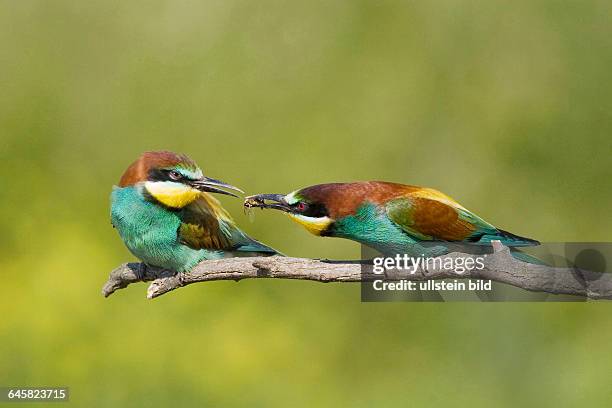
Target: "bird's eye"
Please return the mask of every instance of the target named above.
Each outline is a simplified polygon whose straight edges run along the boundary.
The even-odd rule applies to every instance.
[[[297,210],[301,212],[305,210],[307,206],[304,202],[299,202],[296,207]]]
[[[170,179],[175,180],[180,180],[182,176],[181,175],[180,173],[174,170],[171,170],[168,174]]]

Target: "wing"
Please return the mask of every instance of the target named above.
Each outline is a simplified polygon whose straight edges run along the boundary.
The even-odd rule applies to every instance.
[[[386,203],[386,211],[389,218],[408,234],[419,240],[469,241],[476,241],[483,235],[489,233],[493,234],[497,232],[496,228],[463,207],[451,198],[436,190],[424,188],[407,194]]]
[[[182,222],[177,231],[179,241],[183,244],[195,249],[224,250],[232,249],[232,229],[236,229],[230,216],[221,205],[218,200],[208,194],[203,194],[202,196],[182,209],[179,213]]]
[[[243,256],[254,256],[258,254],[280,254],[279,252],[252,238],[247,235],[237,227],[229,214],[221,205],[217,199],[208,194],[203,194],[201,197],[181,210],[179,214],[182,222],[177,231],[179,242],[194,249],[201,249],[231,251],[236,255],[243,252]]]

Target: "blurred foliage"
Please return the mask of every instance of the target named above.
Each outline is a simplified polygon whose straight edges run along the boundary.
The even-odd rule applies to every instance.
[[[108,195],[126,166],[144,150],[165,149],[188,153],[210,174],[251,192],[286,192],[319,182],[379,179],[437,187],[502,228],[545,241],[602,241],[611,239],[612,174],[612,8],[609,1],[306,1],[34,1],[0,2],[0,164],[2,172],[1,264],[0,385],[69,385],[73,406],[283,406],[417,406],[440,405],[484,407],[609,405],[612,401],[609,383],[612,308],[607,303],[571,304],[360,304],[358,286],[272,281],[214,282],[188,287],[154,301],[144,300],[145,285],[134,285],[106,300],[98,293],[111,268],[132,258],[109,223]],[[279,214],[258,212],[253,224],[243,215],[240,200],[221,198],[247,232],[290,255],[314,257],[355,258],[360,248],[349,241],[315,238]]]

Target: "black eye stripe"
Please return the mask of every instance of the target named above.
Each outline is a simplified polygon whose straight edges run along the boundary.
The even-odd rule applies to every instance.
[[[150,169],[148,179],[151,181],[182,181],[186,178],[182,174],[175,170],[161,169]],[[178,176],[178,178],[172,177],[170,173],[176,173]]]
[[[294,205],[295,210],[302,215],[310,217],[319,218],[323,217],[328,216],[326,207],[322,204],[316,203],[311,203],[299,202]]]

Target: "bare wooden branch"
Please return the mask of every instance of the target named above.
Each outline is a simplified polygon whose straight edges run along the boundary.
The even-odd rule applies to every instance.
[[[199,282],[222,280],[235,280],[263,278],[297,279],[321,282],[365,282],[381,279],[381,275],[372,273],[371,265],[364,265],[358,262],[326,261],[298,258],[274,256],[270,257],[232,258],[203,261],[188,273],[174,273],[139,263],[130,263],[124,264],[113,270],[102,290],[102,294],[107,297],[117,290],[136,282],[153,281],[148,288],[147,297],[154,298],[180,287]],[[405,271],[392,271],[384,277],[388,279],[406,279],[416,281],[451,278],[458,279],[486,279],[507,284],[530,291],[581,296],[591,299],[612,299],[612,274],[594,272],[573,268],[558,268],[522,262],[512,257],[508,248],[497,242],[493,242],[494,252],[485,258],[485,267],[481,270],[473,269],[460,275],[453,271],[440,268],[426,269],[419,268],[412,275]],[[466,258],[474,255],[458,253],[445,254],[444,258]]]

